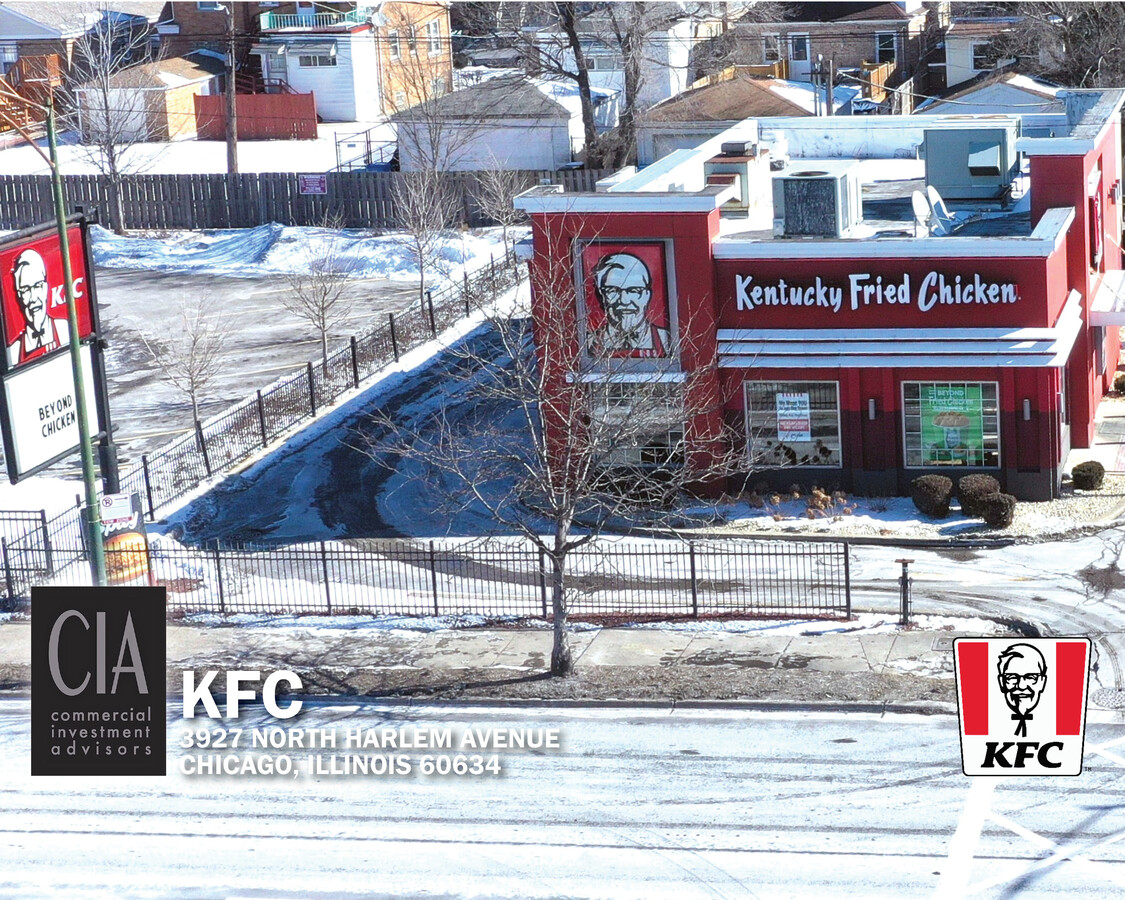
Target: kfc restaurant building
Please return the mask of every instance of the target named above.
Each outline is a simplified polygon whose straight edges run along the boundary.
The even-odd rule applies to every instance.
[[[866,494],[903,494],[920,474],[990,473],[1021,500],[1057,496],[1069,451],[1090,446],[1097,405],[1112,383],[1120,351],[1118,326],[1125,323],[1125,275],[1122,271],[1120,110],[1125,92],[1076,92],[1067,98],[1069,126],[1049,138],[1021,138],[1018,117],[872,117],[884,141],[904,140],[889,159],[785,156],[784,124],[745,122],[694,150],[681,150],[638,172],[618,173],[594,193],[566,194],[553,185],[532,189],[515,202],[531,215],[533,309],[547,384],[601,379],[618,383],[626,403],[630,384],[660,382],[683,395],[678,419],[664,422],[633,461],[653,459],[652,448],[685,440],[698,465],[721,441],[744,445],[752,478],[840,487]],[[920,132],[928,159],[904,162]]]

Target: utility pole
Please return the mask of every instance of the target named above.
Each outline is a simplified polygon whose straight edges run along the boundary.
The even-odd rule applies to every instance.
[[[235,3],[231,0],[227,6],[228,32],[228,69],[226,87],[226,122],[227,168],[229,174],[238,174],[237,145],[236,60],[235,19]]]
[[[90,555],[91,570],[95,585],[106,585],[105,559],[95,476],[94,457],[87,411],[83,366],[80,352],[81,344],[77,315],[63,187],[58,161],[54,97],[52,92],[48,98],[46,121],[54,202],[62,262],[70,339],[68,343],[74,383],[76,410],[86,503],[84,511]]]

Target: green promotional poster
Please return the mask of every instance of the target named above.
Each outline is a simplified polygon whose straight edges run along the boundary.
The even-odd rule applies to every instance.
[[[980,384],[922,385],[920,391],[921,428],[924,465],[983,465],[983,414]]]

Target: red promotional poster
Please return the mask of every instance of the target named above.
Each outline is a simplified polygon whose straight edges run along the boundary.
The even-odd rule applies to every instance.
[[[665,358],[671,353],[672,332],[663,243],[596,243],[585,246],[582,258],[586,282],[585,289],[587,350],[591,355],[619,358]]]
[[[2,300],[4,339],[8,369],[18,367],[68,345],[70,336],[67,319],[66,294],[58,233],[51,231],[38,237],[0,245],[0,296]],[[93,331],[93,321],[86,269],[82,229],[76,225],[69,228],[70,257],[80,336],[86,339]]]

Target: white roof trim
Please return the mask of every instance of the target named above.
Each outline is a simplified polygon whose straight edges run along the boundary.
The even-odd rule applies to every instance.
[[[656,372],[634,371],[632,372],[588,372],[579,374],[568,373],[566,382],[571,383],[577,382],[582,383],[645,383],[649,384],[662,383],[683,383],[686,379],[686,373],[675,371],[662,371]]]
[[[1072,289],[1055,326],[1048,328],[944,328],[898,329],[719,329],[717,333],[720,368],[835,368],[1064,367],[1081,329],[1081,295]]]
[[[643,213],[710,212],[736,196],[737,185],[714,187],[699,192],[573,193],[544,193],[535,187],[513,199],[515,207],[530,213]]]
[[[711,244],[714,259],[855,259],[1049,257],[1060,248],[1075,215],[1073,207],[1048,209],[1029,237],[970,237],[946,236],[857,239],[806,240],[800,239],[750,240],[720,239]]]
[[[1108,326],[1125,325],[1125,270],[1109,270],[1105,274],[1101,285],[1095,295],[1091,304],[1091,324],[1097,326]]]

